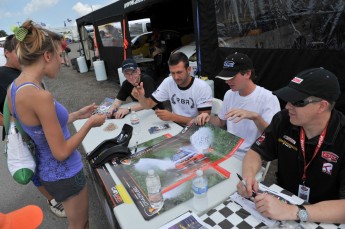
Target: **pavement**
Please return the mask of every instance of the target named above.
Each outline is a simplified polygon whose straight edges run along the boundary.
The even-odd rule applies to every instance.
[[[116,77],[107,75],[108,79],[104,81],[97,81],[94,70],[84,73],[80,73],[73,69],[72,66],[68,67],[61,65],[60,74],[54,79],[46,79],[45,82],[49,91],[53,94],[54,98],[61,103],[71,112],[76,111],[81,108],[94,102],[98,105],[106,97],[114,98],[120,87]],[[32,183],[25,185],[21,185],[16,183],[11,176],[7,168],[6,159],[4,154],[0,152],[0,212],[6,213],[30,204],[34,204],[41,207],[44,214],[44,218],[40,228],[56,229],[67,228],[68,224],[66,218],[59,218],[52,214],[49,209],[45,199],[38,191]],[[108,225],[106,217],[104,213],[99,207],[100,203],[98,199],[97,192],[94,187],[89,170],[85,167],[85,171],[88,178],[89,198],[89,228],[95,229],[102,228],[102,229],[113,228],[113,226]],[[269,184],[274,182],[274,173],[276,169],[276,163],[272,163],[266,179],[267,183]],[[73,50],[69,54],[70,58],[75,58],[80,56],[77,50],[81,48],[78,42],[69,46]],[[76,132],[74,128],[70,123],[69,128],[72,135]],[[81,145],[78,149],[85,158],[85,152]],[[0,141],[0,148],[4,149],[4,143]]]

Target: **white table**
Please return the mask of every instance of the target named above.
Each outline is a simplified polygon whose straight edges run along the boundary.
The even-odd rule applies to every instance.
[[[201,215],[226,200],[230,195],[236,191],[236,187],[238,180],[236,173],[242,174],[242,162],[234,157],[231,157],[218,165],[231,172],[230,178],[210,188],[208,192],[208,207],[200,211],[196,211],[193,207],[192,199],[181,204],[147,221],[143,217],[134,203],[130,204],[124,203],[115,207],[113,210],[115,216],[122,229],[141,228],[141,229],[148,228],[148,229],[157,228],[189,210],[191,210],[197,214]],[[120,132],[124,123],[130,123],[128,116],[123,119],[116,119],[106,120],[106,123],[100,127],[91,129],[91,130],[85,138],[82,144],[87,154],[91,152],[98,144],[107,139],[116,137]],[[145,110],[137,112],[141,119],[141,135],[133,135],[128,147],[135,147],[136,142],[141,143],[168,133],[175,135],[179,133],[183,128],[175,123],[169,122],[171,129],[152,135],[148,133],[147,129],[154,125],[164,123],[166,122],[162,121],[155,115],[153,110]],[[105,126],[110,123],[113,123],[117,125],[117,129],[111,132],[104,131]],[[78,120],[73,123],[77,131],[82,127],[86,120]],[[114,180],[117,184],[119,180],[108,163],[106,166]]]
[[[121,119],[107,119],[105,123],[100,127],[92,128],[84,139],[82,145],[86,153],[88,154],[94,149],[102,142],[105,140],[114,138],[120,134],[122,128],[125,123],[130,124],[129,114],[125,118]],[[156,125],[160,125],[167,122],[161,120],[155,115],[153,110],[144,110],[137,112],[140,119],[141,131],[139,135],[133,135],[129,143],[129,147],[135,146],[136,142],[139,144],[158,137],[168,133],[175,135],[179,133],[183,128],[179,125],[175,123],[169,122],[171,129],[165,130],[161,132],[154,134],[150,134],[148,131],[149,128]],[[76,120],[73,124],[77,131],[81,129],[81,128],[86,121],[86,119],[81,120]],[[118,127],[112,131],[106,131],[105,128],[111,123],[115,124]]]

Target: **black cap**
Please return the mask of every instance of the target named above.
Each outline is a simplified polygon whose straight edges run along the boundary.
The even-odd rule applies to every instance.
[[[129,58],[125,60],[124,60],[122,64],[122,72],[123,72],[128,69],[136,70],[138,66],[136,62],[133,59]]]
[[[340,88],[337,77],[331,72],[323,68],[315,68],[311,69],[305,70],[298,74],[292,79],[288,85],[284,87],[273,92],[273,93],[283,100],[287,102],[296,102],[307,98],[313,96],[324,99],[331,102],[335,102],[338,98],[340,94]]]
[[[216,77],[224,80],[228,80],[232,78],[239,72],[248,70],[253,69],[253,64],[251,59],[245,54],[235,52],[235,53],[229,55],[225,60],[223,66],[223,70]]]

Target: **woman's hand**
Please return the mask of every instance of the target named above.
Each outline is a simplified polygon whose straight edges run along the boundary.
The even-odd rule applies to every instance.
[[[104,113],[105,114],[95,114],[91,116],[88,120],[88,123],[89,121],[91,127],[98,127],[104,124],[105,121],[107,117],[108,116]]]
[[[94,102],[93,104],[86,106],[82,108],[78,111],[76,112],[77,114],[77,119],[82,119],[89,118],[92,114],[97,108],[98,107]]]

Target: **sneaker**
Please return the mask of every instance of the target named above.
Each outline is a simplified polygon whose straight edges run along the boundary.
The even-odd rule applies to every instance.
[[[55,201],[55,199],[50,200],[52,201],[47,200],[48,204],[48,205],[50,209],[56,216],[61,217],[66,217],[66,214],[63,206],[62,203],[59,203]]]

